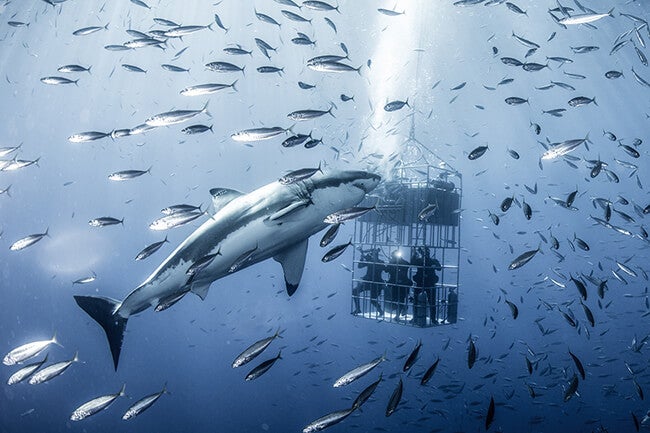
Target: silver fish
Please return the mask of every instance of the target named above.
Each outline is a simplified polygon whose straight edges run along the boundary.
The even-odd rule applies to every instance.
[[[211,94],[223,89],[230,88],[237,91],[235,84],[237,83],[237,79],[230,84],[209,83],[186,87],[180,91],[180,94],[184,96],[197,96]]]
[[[29,383],[32,385],[34,385],[46,382],[60,375],[66,370],[75,362],[79,362],[78,356],[78,352],[76,352],[73,358],[67,361],[59,362],[48,366],[41,370],[37,372],[30,378]]]
[[[3,364],[8,365],[14,365],[36,356],[51,344],[55,344],[60,345],[56,338],[56,332],[52,338],[53,339],[33,342],[20,346],[10,351],[3,359]]]
[[[133,179],[137,177],[141,176],[147,173],[150,173],[151,167],[146,170],[126,170],[113,173],[108,176],[109,180],[116,181],[123,181]]]
[[[232,364],[232,368],[236,368],[244,365],[251,361],[265,350],[271,343],[275,338],[279,337],[280,330],[278,329],[274,335],[260,340],[254,343],[247,348],[239,355],[235,359]]]
[[[199,110],[176,110],[155,115],[145,120],[145,124],[153,127],[166,126],[183,122],[192,118],[199,114],[205,113],[209,114],[207,110],[208,104],[207,101],[203,108]]]
[[[401,400],[403,389],[403,383],[401,377],[399,382],[392,394],[389,401],[386,411],[385,415],[387,417],[394,413]]]
[[[103,227],[113,225],[122,224],[123,226],[124,217],[120,220],[116,218],[112,217],[99,217],[97,218],[91,219],[88,223],[90,226],[95,227]]]
[[[8,379],[7,384],[12,385],[21,382],[25,380],[43,365],[48,360],[48,354],[42,361],[30,364],[24,367],[17,371]]]
[[[152,406],[163,394],[168,393],[167,389],[165,384],[160,392],[155,393],[145,397],[139,400],[128,409],[125,413],[122,418],[123,420],[127,420],[132,418],[140,414]]]
[[[354,207],[346,209],[341,210],[333,213],[327,216],[323,221],[328,224],[338,224],[361,216],[377,208],[374,206],[370,207]]]
[[[67,140],[73,143],[79,143],[84,142],[93,141],[107,137],[111,136],[111,132],[106,133],[102,132],[94,131],[89,131],[87,132],[83,132],[71,135]]]
[[[153,254],[157,251],[162,247],[164,243],[168,242],[167,235],[164,240],[156,242],[146,247],[137,254],[135,258],[136,261],[144,260]]]
[[[187,224],[192,221],[204,215],[207,212],[190,212],[178,213],[167,215],[156,220],[151,223],[148,227],[152,230],[158,231],[165,230],[181,226]]]
[[[594,22],[608,16],[613,17],[612,13],[614,9],[612,8],[609,12],[600,14],[592,13],[578,14],[568,17],[563,18],[558,21],[560,24],[567,25],[574,25],[585,24],[589,23]]]
[[[47,77],[44,77],[39,80],[45,84],[52,85],[73,84],[78,85],[78,79],[76,80],[71,80],[64,77],[51,76]]]
[[[361,365],[346,373],[338,379],[337,379],[333,385],[335,388],[347,385],[358,379],[362,377],[371,371],[387,358],[383,355],[382,356],[371,361],[365,364]]]
[[[118,393],[104,396],[101,396],[91,400],[77,408],[71,415],[70,419],[73,421],[80,421],[105,409],[119,397],[125,395],[125,383]]]
[[[245,379],[247,381],[253,380],[259,377],[268,371],[274,364],[278,359],[282,359],[281,356],[281,352],[279,352],[277,356],[263,362],[257,366],[249,372]]]
[[[305,110],[299,110],[292,112],[287,115],[287,119],[288,118],[295,121],[302,121],[309,120],[320,117],[326,114],[330,114],[333,117],[335,117],[332,112],[333,107],[331,107],[327,110],[313,110],[309,109]]]
[[[333,412],[322,417],[314,421],[302,429],[302,433],[312,433],[320,431],[326,428],[336,424],[340,422],[349,416],[355,409],[354,407],[352,408]]]
[[[281,134],[289,130],[279,127],[268,127],[264,128],[256,128],[244,130],[231,134],[231,138],[235,141],[242,142],[246,142],[259,141],[269,139]]]
[[[320,163],[317,168],[306,168],[293,171],[283,176],[278,180],[281,184],[286,185],[294,183],[302,180],[307,179],[312,176],[318,172],[322,172]]]
[[[523,266],[529,262],[540,250],[539,248],[537,249],[528,251],[515,258],[508,267],[509,270],[514,270],[519,268]]]
[[[33,234],[20,239],[13,243],[10,247],[10,251],[16,251],[21,250],[30,246],[41,240],[44,236],[49,236],[49,228],[43,233],[37,234]]]

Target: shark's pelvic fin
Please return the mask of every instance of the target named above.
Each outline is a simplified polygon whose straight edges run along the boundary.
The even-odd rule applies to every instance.
[[[297,289],[303,273],[305,263],[308,244],[308,239],[306,239],[292,246],[287,248],[275,256],[274,259],[282,265],[284,273],[287,292],[289,296],[293,295]]]

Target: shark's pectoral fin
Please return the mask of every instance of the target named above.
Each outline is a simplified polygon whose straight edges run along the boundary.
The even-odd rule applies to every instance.
[[[191,286],[191,291],[203,300],[207,297],[208,291],[211,283],[209,282],[205,282],[207,283],[192,283]]]
[[[284,273],[287,292],[289,296],[293,295],[297,289],[303,273],[305,263],[308,244],[308,239],[306,239],[301,242],[285,249],[273,258],[282,265]]]
[[[234,199],[243,195],[243,193],[232,189],[224,188],[213,188],[209,191],[212,197],[213,208],[215,213],[219,211],[223,207]]]

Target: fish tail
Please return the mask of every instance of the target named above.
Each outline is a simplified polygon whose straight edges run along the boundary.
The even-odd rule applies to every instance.
[[[52,343],[58,345],[59,347],[63,347],[57,339],[57,332],[55,331],[53,336],[51,340],[52,340]]]
[[[117,311],[122,302],[110,298],[102,297],[86,296],[76,295],[75,300],[80,307],[104,329],[112,354],[115,370],[117,370],[124,334],[128,319],[128,317],[123,317],[117,313]]]
[[[5,189],[5,193],[10,197],[12,197],[10,191],[10,189],[12,185],[11,184]]]
[[[613,13],[615,8],[611,8],[607,13],[607,15],[613,18],[614,18],[614,17]]]
[[[234,80],[230,85],[230,86],[234,91],[238,91],[235,85],[236,85],[236,84],[238,80]]]
[[[125,390],[126,384],[124,383],[121,388],[118,394],[120,396],[125,396],[126,394],[125,395]]]
[[[91,71],[92,65],[88,67],[86,71],[90,74],[92,75]]]

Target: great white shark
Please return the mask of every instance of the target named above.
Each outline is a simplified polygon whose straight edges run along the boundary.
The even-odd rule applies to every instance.
[[[272,257],[282,265],[288,296],[295,294],[303,273],[309,237],[327,226],[323,220],[329,214],[358,205],[382,180],[377,174],[363,171],[335,171],[324,174],[319,173],[307,179],[288,184],[276,181],[247,194],[224,188],[214,188],[210,190],[213,200],[214,214],[182,242],[145,281],[133,290],[121,301],[105,297],[74,295],[77,304],[104,329],[111,351],[115,369],[117,369],[125,330],[129,317],[154,307],[171,304],[190,291],[205,300],[211,283],[227,275]]]

